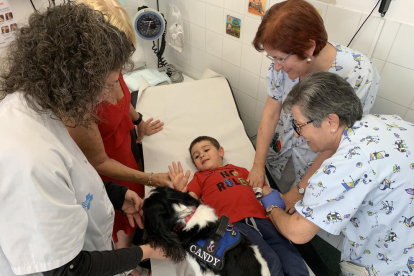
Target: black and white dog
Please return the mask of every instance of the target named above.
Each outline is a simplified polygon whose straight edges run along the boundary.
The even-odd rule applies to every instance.
[[[166,256],[176,263],[187,259],[197,275],[244,276],[270,276],[270,271],[257,246],[252,244],[244,235],[227,223],[228,219],[224,216],[219,220],[212,208],[202,204],[188,194],[177,191],[167,187],[155,188],[144,202],[143,210],[144,214],[144,242],[163,249]]]

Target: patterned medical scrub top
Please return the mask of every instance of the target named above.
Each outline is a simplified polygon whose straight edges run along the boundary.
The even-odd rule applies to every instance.
[[[331,158],[327,159],[309,180],[303,200],[297,203],[295,207],[299,214],[326,231],[336,235],[344,233],[342,259],[367,268],[372,275],[384,275],[388,276],[403,275],[414,275],[414,156],[411,152],[414,148],[414,124],[403,121],[398,115],[366,115],[351,128],[346,128],[342,136],[340,144],[336,152]]]
[[[317,155],[317,153],[312,152],[306,142],[302,137],[296,138],[292,126],[292,113],[286,113],[282,110],[280,116],[279,121],[268,151],[267,160],[272,175],[279,180],[287,162],[291,155],[295,170],[296,182],[298,182],[308,169]],[[337,56],[329,71],[342,77],[350,83],[363,104],[363,110],[364,114],[368,114],[375,100],[379,84],[379,75],[372,63],[367,57],[360,53],[344,46],[333,44],[337,51]],[[276,71],[274,68],[274,63],[272,63],[269,68],[266,78],[268,85],[268,94],[275,100],[283,102],[295,84],[299,82],[299,78],[291,80],[283,70]]]

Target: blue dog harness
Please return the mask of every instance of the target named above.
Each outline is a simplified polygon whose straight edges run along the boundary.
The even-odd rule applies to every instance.
[[[240,231],[233,226],[228,224],[229,218],[223,215],[220,220],[219,225],[215,232],[210,234],[209,238],[197,240],[196,242],[190,243],[186,250],[189,254],[197,259],[204,268],[216,270],[221,270],[224,266],[225,258],[225,254],[230,250],[237,246],[241,240],[241,235]]]

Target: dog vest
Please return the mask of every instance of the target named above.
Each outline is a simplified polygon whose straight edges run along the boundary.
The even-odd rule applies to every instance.
[[[240,243],[241,239],[241,234],[239,230],[235,229],[233,225],[228,225],[229,218],[223,215],[220,220],[219,226],[217,228],[214,232],[210,233],[209,238],[197,240],[196,242],[190,243],[186,250],[191,256],[195,257],[204,268],[216,270],[221,270],[224,266],[225,258],[225,254],[230,250],[235,247]]]

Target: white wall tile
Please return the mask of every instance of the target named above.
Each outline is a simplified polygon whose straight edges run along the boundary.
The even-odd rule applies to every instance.
[[[266,76],[269,70],[270,66],[272,62],[272,61],[267,58],[266,56],[266,52],[263,52],[262,55],[262,59],[260,75],[261,78],[266,78]]]
[[[192,47],[191,50],[191,66],[198,70],[198,71],[203,72],[206,68],[206,55],[205,51],[203,51],[194,47]]]
[[[206,29],[197,25],[193,24],[190,24],[190,45],[195,47],[201,50],[205,51],[206,41]]]
[[[206,0],[206,4],[207,3],[217,6],[222,7],[224,7],[224,0]]]
[[[246,94],[255,99],[257,98],[257,94],[259,83],[259,77],[242,69],[240,69],[239,88],[240,91]]]
[[[231,63],[239,67],[241,62],[241,54],[242,44],[239,42],[231,39],[227,37],[223,37],[223,47],[222,58],[223,60]]]
[[[191,25],[189,21],[183,21],[183,25],[184,31],[183,29],[184,35],[184,43],[186,43],[190,44],[190,34],[191,30],[190,25]]]
[[[256,102],[256,100],[247,95],[242,92],[240,92],[238,96],[238,105],[240,112],[241,113],[253,119],[255,114]]]
[[[262,53],[257,51],[256,49],[251,46],[244,44],[242,45],[241,64],[241,68],[242,68],[256,75],[260,75],[261,66],[262,60]]]
[[[233,88],[238,89],[239,85],[240,68],[229,63],[224,61],[222,61],[222,75],[227,78]]]
[[[190,10],[189,12],[190,7],[189,4],[190,0],[176,0],[176,4],[179,10],[183,20],[188,21],[190,21]],[[193,1],[195,0],[191,0]]]
[[[407,108],[392,102],[383,98],[379,96],[377,96],[377,97],[372,108],[370,112],[372,114],[384,114],[391,115],[396,114],[402,117],[406,114],[407,110]]]
[[[390,51],[387,61],[409,68],[414,70],[414,53],[413,49],[414,41],[414,26],[410,26],[405,24],[402,24],[396,37],[393,45]]]
[[[190,19],[189,21],[194,24],[198,25],[202,27],[205,27],[206,17],[206,3],[198,0],[191,0],[189,3]]]
[[[243,43],[250,45],[252,45],[253,40],[255,36],[261,21],[259,19],[248,17],[246,16],[244,19],[244,24],[242,21],[242,28],[241,30],[243,34],[243,40],[242,38]]]
[[[414,71],[409,69],[392,64],[387,62],[384,67],[382,71],[381,78],[381,82],[379,88],[378,96],[403,106],[408,107],[412,101],[414,97],[414,92],[412,88],[412,82],[414,79]]]
[[[221,74],[222,70],[222,61],[221,59],[216,57],[209,54],[206,54],[206,67],[220,74]]]
[[[328,35],[329,41],[339,44],[343,45],[347,45],[356,31],[362,14],[361,12],[357,12],[333,6],[329,6],[327,12],[325,19],[325,25]]]
[[[250,137],[252,137],[256,135],[257,133],[257,129],[255,132],[254,127],[254,120],[251,118],[242,113],[241,112],[241,116],[247,135]]]
[[[368,55],[370,49],[374,39],[374,37],[378,29],[381,18],[379,17],[374,16],[370,16],[370,17],[365,23],[357,35],[354,39],[350,47],[354,50],[358,51],[366,55]],[[358,29],[364,21],[368,15],[369,14],[363,14],[361,18],[361,20],[358,25]]]
[[[414,110],[414,100],[413,100],[410,106],[411,107],[409,108]]]
[[[223,8],[208,4],[206,4],[206,28],[217,33],[222,33],[224,28],[225,28],[225,25],[223,21]]]
[[[382,60],[386,60],[399,29],[401,25],[401,23],[396,22],[387,20],[384,25],[374,51],[373,56],[374,57]]]
[[[414,123],[414,110],[410,109],[409,108],[406,114],[403,118],[406,122],[407,121],[411,123]]]
[[[176,51],[175,54],[175,58],[186,64],[190,65],[191,63],[191,47],[190,45],[185,43],[184,45],[183,52],[179,53],[181,52]]]
[[[327,12],[328,6],[327,4],[319,2],[319,1],[308,0],[308,2],[312,4],[318,11],[323,19],[325,18]]]
[[[247,4],[245,0],[225,0],[224,3],[224,8],[237,13],[244,14],[245,9],[247,9]]]
[[[206,30],[206,52],[215,56],[221,59],[222,57],[223,42],[223,38],[222,35],[216,33],[208,30]]]
[[[270,0],[270,6],[271,6],[277,3],[283,2],[285,0]]]
[[[266,103],[267,98],[268,94],[267,90],[268,88],[268,86],[266,80],[264,78],[260,78],[259,83],[259,87],[258,91],[257,100],[261,101],[262,103]]]
[[[381,75],[382,70],[385,64],[385,61],[375,58],[370,59],[376,68],[379,74]]]
[[[255,116],[254,118],[256,122],[257,121],[260,122],[262,117],[263,109],[264,111],[265,104],[259,101],[256,101],[256,105]]]

